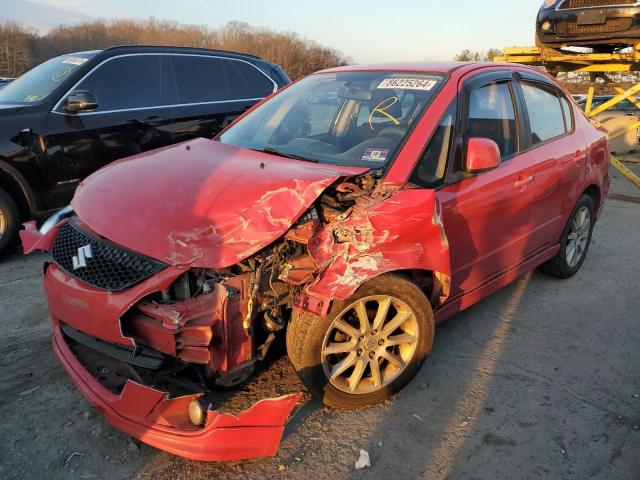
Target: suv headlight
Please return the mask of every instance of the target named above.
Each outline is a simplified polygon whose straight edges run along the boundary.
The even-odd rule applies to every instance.
[[[74,213],[73,208],[69,205],[59,210],[46,220],[40,227],[39,232],[44,235],[53,229],[53,227],[63,219],[70,216]]]

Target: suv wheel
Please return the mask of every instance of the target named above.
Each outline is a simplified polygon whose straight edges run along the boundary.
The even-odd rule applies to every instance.
[[[0,189],[0,256],[4,254],[15,241],[19,226],[19,211],[14,201],[4,190]]]
[[[386,274],[371,280],[364,285],[348,300],[334,303],[328,315],[320,317],[309,314],[298,315],[291,320],[287,333],[287,351],[302,381],[312,394],[330,406],[341,408],[356,408],[377,403],[397,392],[414,377],[431,349],[434,336],[434,322],[432,309],[424,293],[412,282],[403,276],[392,274]]]
[[[560,243],[561,247],[556,256],[541,266],[541,270],[546,274],[560,278],[568,278],[574,275],[580,268],[588,252],[595,220],[594,212],[595,210],[594,203],[591,197],[583,195],[576,205],[563,232]]]

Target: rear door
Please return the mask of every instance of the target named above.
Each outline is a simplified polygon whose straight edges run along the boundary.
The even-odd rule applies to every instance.
[[[257,102],[274,91],[277,87],[273,80],[252,64],[243,60],[217,56],[176,54],[170,56],[173,66],[175,82],[178,94],[177,102],[173,109],[174,127],[174,138],[176,143],[198,137],[210,138]]]
[[[63,109],[66,94],[49,114],[46,121],[46,157],[51,168],[58,204],[63,205],[69,202],[78,183],[97,169],[115,160],[171,144],[172,140],[170,104],[174,102],[175,94],[169,73],[169,65],[163,56],[155,54],[128,54],[107,59],[98,65],[74,86],[69,91],[88,90],[96,97],[98,105],[94,111],[69,113]]]
[[[543,77],[528,73],[519,74],[519,83],[526,112],[524,125],[526,136],[526,154],[532,163],[534,180],[531,186],[533,197],[529,233],[525,248],[524,255],[528,257],[551,245],[557,244],[569,214],[578,196],[586,174],[586,142],[580,133],[574,128],[573,110],[568,100],[561,91]]]
[[[494,72],[477,75],[464,82],[460,92],[457,144],[449,168],[446,184],[436,192],[443,209],[443,221],[449,242],[452,272],[452,297],[470,291],[522,261],[531,207],[532,193],[529,185],[532,180],[532,167],[530,157],[521,153],[522,139],[520,121],[521,114],[511,72]],[[463,166],[467,140],[474,137],[489,138],[497,143],[501,151],[502,163],[497,169],[473,175],[465,173]]]

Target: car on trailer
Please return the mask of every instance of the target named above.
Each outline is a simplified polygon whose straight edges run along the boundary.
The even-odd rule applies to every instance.
[[[538,45],[552,48],[573,47],[588,47],[600,52],[608,52],[618,48],[633,46],[640,41],[640,2],[633,0],[545,0],[538,13],[536,24],[536,41]]]

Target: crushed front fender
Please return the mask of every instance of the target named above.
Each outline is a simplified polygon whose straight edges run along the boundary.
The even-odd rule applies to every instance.
[[[449,294],[450,284],[450,268],[449,245],[441,219],[441,210],[433,189],[402,189],[398,186],[386,185],[382,194],[360,197],[348,215],[323,227],[309,242],[308,247],[320,273],[315,281],[306,288],[305,293],[315,298],[344,300],[353,294],[357,288],[369,279],[391,271],[418,269],[433,272],[433,280],[441,302],[445,301]]]

